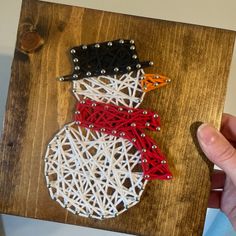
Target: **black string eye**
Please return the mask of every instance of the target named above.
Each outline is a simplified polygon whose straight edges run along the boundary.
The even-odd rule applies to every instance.
[[[121,39],[117,40],[100,43],[98,43],[87,45],[82,45],[71,49],[70,52],[72,56],[72,60],[74,65],[74,69],[73,73],[71,77],[72,80],[80,79],[86,77],[92,77],[102,75],[107,75],[122,74],[127,73],[131,71],[140,69],[144,67],[150,66],[149,62],[140,62],[137,54],[135,45],[134,40],[128,40]]]

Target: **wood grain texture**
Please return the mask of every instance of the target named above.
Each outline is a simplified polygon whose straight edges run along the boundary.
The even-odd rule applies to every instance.
[[[194,143],[195,123],[199,121],[210,122],[219,127],[223,107],[230,64],[235,36],[235,32],[217,29],[131,16],[62,5],[47,3],[36,1],[24,0],[21,13],[6,110],[4,131],[1,143],[0,170],[0,211],[3,213],[86,226],[141,235],[176,235],[201,235],[204,222],[210,183],[209,178],[212,166],[198,150]],[[149,59],[154,61],[158,68],[149,68],[146,72],[159,72],[172,78],[172,83],[158,91],[153,91],[147,94],[142,107],[158,111],[162,119],[162,131],[157,134],[151,133],[167,157],[174,176],[173,181],[151,181],[147,186],[139,204],[116,218],[102,221],[75,216],[60,207],[57,203],[50,199],[45,183],[43,172],[44,165],[43,158],[47,144],[56,132],[68,122],[72,121],[75,101],[71,91],[71,83],[62,83],[55,80],[56,77],[70,73],[72,68],[68,49],[76,45],[112,40],[117,38],[134,39],[141,60]],[[31,53],[22,53],[21,36],[29,29],[37,32],[44,42],[42,46]]]

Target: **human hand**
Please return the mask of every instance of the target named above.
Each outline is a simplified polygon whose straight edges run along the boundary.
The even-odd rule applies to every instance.
[[[212,126],[208,124],[204,124],[199,127],[197,133],[198,140],[201,147],[207,158],[222,169],[223,171],[218,170],[213,173],[212,178],[212,188],[209,199],[209,207],[214,208],[220,208],[227,216],[231,222],[236,231],[236,148],[236,117],[228,114],[223,114],[221,128],[220,132],[218,131]],[[216,191],[216,189],[221,189],[221,191]]]

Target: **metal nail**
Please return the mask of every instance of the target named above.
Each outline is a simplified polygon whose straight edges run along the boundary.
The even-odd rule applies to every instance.
[[[135,46],[133,44],[130,48],[130,50],[135,50]]]
[[[151,60],[149,63],[150,66],[153,66],[154,64],[153,60],[152,62]]]
[[[75,49],[71,49],[71,53],[73,54],[77,51]]]

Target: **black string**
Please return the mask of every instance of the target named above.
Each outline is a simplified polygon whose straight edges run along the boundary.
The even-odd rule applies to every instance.
[[[64,81],[81,79],[86,77],[90,77],[104,75],[124,74],[133,71],[146,67],[150,66],[151,62],[149,61],[140,62],[137,54],[136,47],[133,40],[123,40],[121,39],[112,41],[87,45],[82,45],[71,49],[72,60],[74,64],[74,70],[72,75],[64,76],[60,80]]]

